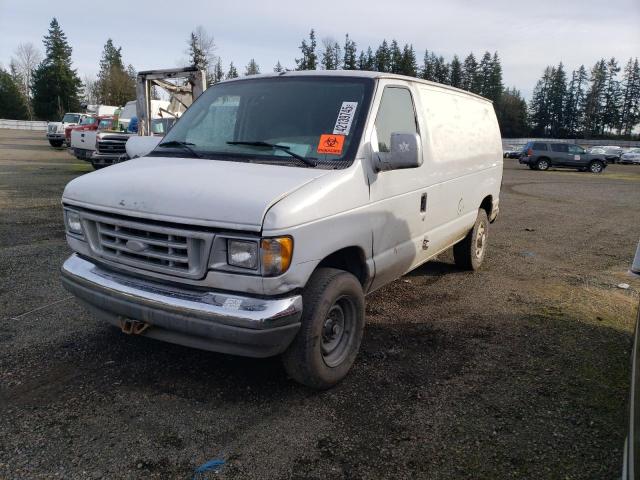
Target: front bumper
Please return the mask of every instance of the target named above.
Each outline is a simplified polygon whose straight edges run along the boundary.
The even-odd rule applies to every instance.
[[[115,164],[128,159],[127,153],[123,153],[105,154],[94,151],[93,152],[88,160],[97,165],[102,165],[106,166]]]
[[[65,141],[65,137],[64,133],[47,133],[47,139],[50,140],[60,140]]]
[[[111,324],[118,326],[125,320],[136,320],[150,325],[141,335],[161,340],[201,349],[251,357],[268,357],[282,353],[292,341],[299,329],[302,310],[302,299],[299,294],[288,297],[264,299],[212,291],[188,290],[161,283],[146,281],[106,269],[73,253],[62,266],[62,280],[64,287],[77,297],[94,313]]]

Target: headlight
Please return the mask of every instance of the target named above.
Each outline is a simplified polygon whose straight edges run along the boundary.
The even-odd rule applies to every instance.
[[[287,271],[291,263],[293,248],[293,239],[290,237],[278,237],[276,238],[265,238],[261,240],[261,266],[262,274],[266,276],[274,276],[279,275]]]
[[[78,213],[70,210],[65,210],[65,221],[67,230],[71,233],[77,234],[78,235],[82,235],[83,232],[80,217]]]
[[[229,265],[242,268],[257,270],[258,266],[258,244],[254,241],[246,241],[229,239],[227,243],[227,261]]]

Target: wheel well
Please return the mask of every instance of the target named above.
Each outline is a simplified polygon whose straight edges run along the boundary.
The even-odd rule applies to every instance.
[[[485,197],[481,203],[480,208],[485,210],[489,219],[491,218],[491,216],[493,209],[493,200],[491,195],[489,195]]]
[[[364,286],[368,279],[368,272],[366,264],[365,255],[362,249],[358,247],[353,246],[344,248],[333,253],[326,257],[319,263],[318,268],[327,267],[337,268],[352,273],[360,282]]]

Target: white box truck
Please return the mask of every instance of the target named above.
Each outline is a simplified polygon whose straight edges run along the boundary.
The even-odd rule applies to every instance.
[[[153,151],[146,156],[76,178],[67,185],[62,197],[67,239],[74,253],[63,263],[62,277],[65,287],[99,317],[129,333],[208,350],[257,357],[280,355],[291,378],[314,388],[328,388],[345,377],[356,358],[365,325],[365,296],[452,247],[456,264],[462,269],[479,269],[487,254],[490,224],[498,215],[503,166],[501,138],[492,102],[473,94],[422,80],[383,73],[352,71],[312,71],[252,76],[213,85],[198,98]]]

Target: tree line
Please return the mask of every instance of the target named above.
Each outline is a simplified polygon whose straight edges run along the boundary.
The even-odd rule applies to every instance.
[[[620,78],[621,67],[613,56],[610,60],[599,59],[589,71],[582,65],[568,76],[562,63],[555,66],[547,66],[535,87],[529,107],[532,134],[536,136],[547,136],[557,138],[583,137],[588,138],[609,138],[613,137],[630,138],[634,128],[640,121],[640,66],[637,58],[628,58]]]
[[[528,105],[516,87],[504,87],[501,61],[498,52],[486,52],[478,57],[472,52],[464,57],[454,55],[450,61],[433,51],[417,52],[413,45],[385,39],[376,47],[359,48],[355,41],[348,33],[341,43],[328,36],[319,41],[313,28],[297,47],[300,53],[291,70],[363,70],[386,72],[416,77],[448,85],[475,93],[493,101],[503,137],[545,136],[552,137],[632,137],[635,126],[640,122],[640,69],[637,59],[630,59],[622,70],[615,58],[598,61],[588,73],[583,65],[572,73],[568,79],[563,63],[547,67],[538,81]],[[31,44],[19,45],[8,71],[0,68],[0,118],[56,120],[66,111],[78,111],[81,103],[119,105],[135,98],[135,68],[123,61],[122,49],[109,38],[104,45],[96,80],[86,76],[82,82],[71,62],[72,49],[55,17],[44,40],[44,56]],[[184,62],[206,70],[208,85],[236,77],[261,73],[261,68],[253,57],[241,70],[231,61],[225,69],[221,57],[217,55],[213,36],[202,27],[196,27],[187,38]],[[273,68],[276,73],[289,70],[279,60]]]

